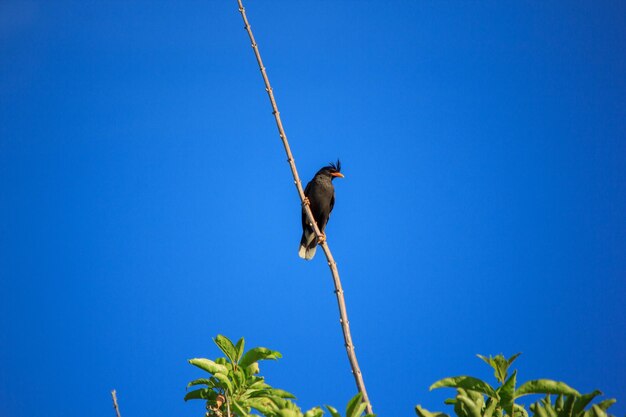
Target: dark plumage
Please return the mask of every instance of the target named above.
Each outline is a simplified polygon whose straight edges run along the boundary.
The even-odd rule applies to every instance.
[[[345,177],[340,173],[341,167],[339,159],[336,164],[331,163],[327,166],[320,169],[306,187],[304,193],[308,199],[313,216],[320,230],[323,234],[335,202],[334,189],[332,180],[337,177]],[[314,257],[318,240],[312,227],[309,223],[304,208],[302,209],[302,224],[303,232],[300,244],[299,255],[302,259],[310,260]]]

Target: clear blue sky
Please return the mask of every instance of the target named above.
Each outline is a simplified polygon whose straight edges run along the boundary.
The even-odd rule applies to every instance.
[[[382,416],[412,416],[414,404],[443,411],[442,400],[453,392],[428,392],[428,385],[442,377],[467,373],[493,381],[491,373],[474,355],[524,352],[517,362],[520,380],[545,377],[564,381],[585,393],[597,388],[619,401],[612,411],[620,417],[626,413],[626,9],[622,1],[467,1],[248,1],[247,10],[265,61],[301,175],[306,181],[325,163],[341,157],[346,178],[335,181],[337,198],[327,234],[342,275],[357,352],[375,411]],[[332,282],[322,256],[308,263],[296,256],[301,231],[299,203],[254,57],[234,1],[4,1],[0,4],[0,416],[113,416],[109,392],[118,389],[123,416],[201,416],[202,403],[183,403],[186,382],[201,375],[186,359],[218,355],[210,337],[220,333],[281,351],[285,358],[262,367],[271,384],[294,392],[302,408],[328,403],[342,409],[355,391],[342,340]]]

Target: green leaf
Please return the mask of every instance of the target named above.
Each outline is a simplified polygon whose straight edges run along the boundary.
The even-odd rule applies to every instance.
[[[280,409],[282,410],[278,410],[277,413],[280,417],[300,417],[299,413],[295,410],[291,409]]]
[[[357,407],[353,412],[352,417],[358,417],[362,415],[368,405],[362,402],[360,403],[359,403]]]
[[[507,361],[509,368],[510,366],[521,354],[521,352],[519,352],[511,356]]]
[[[222,382],[227,390],[231,393],[233,392],[233,388],[232,384],[227,375],[221,373],[217,373],[213,375],[216,378],[221,382]]]
[[[295,399],[296,397],[292,394],[286,391],[279,389],[273,388],[268,390],[268,395],[275,396],[280,398],[284,398]]]
[[[498,401],[494,398],[489,398],[487,402],[487,406],[483,415],[483,417],[492,417],[493,414],[498,404]]]
[[[507,373],[509,363],[504,357],[504,356],[500,354],[493,357],[490,354],[489,358],[482,355],[477,355],[478,357],[491,366],[494,371],[494,375],[497,381],[501,383],[504,383]]]
[[[249,415],[248,411],[237,401],[232,401],[231,404],[232,411],[234,411],[237,415],[241,417],[245,417]]]
[[[480,393],[475,391],[470,390],[466,390],[466,395],[473,401],[478,404],[482,407],[484,404],[484,398],[483,394]]]
[[[275,409],[274,403],[269,400],[265,398],[254,398],[246,400],[245,405],[251,407],[266,415]]]
[[[574,407],[572,415],[576,416],[583,411],[586,406],[597,396],[602,395],[602,391],[596,390],[590,393],[581,395],[580,397],[575,400]]]
[[[214,341],[217,345],[233,364],[236,363],[237,354],[237,350],[232,342],[227,337],[218,334],[215,338]]]
[[[548,417],[548,415],[546,411],[542,405],[538,402],[536,402],[530,406],[531,410],[535,413],[536,417]]]
[[[421,407],[421,405],[416,405],[415,410],[416,414],[420,417],[449,417],[448,415],[442,412],[431,412]],[[332,416],[335,417],[337,416]]]
[[[458,390],[457,401],[458,399],[457,406],[460,402],[465,406],[466,414],[470,417],[481,417],[481,413],[482,407],[484,403],[484,399],[482,395],[478,393],[478,397],[470,398],[474,395],[471,395],[472,391],[467,392],[466,390],[460,389]]]
[[[560,411],[564,408],[564,398],[563,394],[558,394],[557,398],[555,402],[555,410]]]
[[[495,390],[488,384],[480,379],[468,376],[458,376],[456,377],[445,378],[436,382],[429,387],[429,390],[444,387],[462,388],[465,389],[480,392],[490,397],[499,399],[499,397]]]
[[[267,384],[265,383],[263,378],[259,377],[252,377],[256,379],[251,383],[249,382],[253,379],[251,378],[248,382],[248,388],[250,389],[254,388],[255,389],[261,389],[272,388]]]
[[[238,362],[241,358],[244,352],[244,350],[245,342],[243,336],[237,343],[235,347],[236,349],[236,361],[234,362]]]
[[[601,409],[605,411],[618,401],[615,399],[606,399],[597,404],[597,406]]]
[[[306,412],[304,415],[304,417],[322,417],[322,416],[324,412],[321,407],[314,407]]]
[[[242,396],[243,397],[248,398],[267,397],[267,390],[265,389],[252,389],[248,388]]]
[[[476,356],[483,360],[486,363],[491,366],[493,366],[491,357],[488,358],[482,355],[478,354]]]
[[[224,373],[224,374],[228,373],[228,368],[225,366],[204,358],[195,358],[189,360],[189,363],[202,369],[212,374],[219,373]]]
[[[455,413],[457,417],[471,417],[471,412],[463,401],[457,395],[457,400],[453,408]]]
[[[203,389],[198,389],[187,393],[184,398],[184,401],[195,399],[209,400],[215,398],[217,394],[213,391],[207,388],[201,388]]]
[[[361,404],[362,396],[360,392],[354,396],[348,403],[346,410],[346,417],[357,417],[361,413],[357,414],[355,413],[358,408],[358,405]]]
[[[260,360],[275,359],[281,358],[282,356],[279,352],[275,351],[262,347],[256,347],[251,349],[245,353],[239,362],[239,365],[245,368]]]
[[[201,378],[192,381],[188,383],[187,388],[197,385],[202,385],[202,384],[206,385],[210,388],[214,387],[214,383],[211,379]]]
[[[597,405],[595,403],[591,408],[590,410],[593,417],[607,417],[607,415],[605,411]]]
[[[514,404],[514,411],[515,417],[528,417],[528,413],[525,408],[521,405],[517,404]]]
[[[559,412],[559,417],[573,417],[573,410],[575,402],[575,401],[577,397],[571,395],[567,395],[565,400],[563,406]]]
[[[230,374],[234,377],[233,381],[237,387],[238,388],[242,387],[246,385],[247,380],[245,372],[241,367],[238,367]]]
[[[507,378],[508,374],[508,369],[509,365],[507,360],[505,359],[503,355],[496,355],[493,359],[495,366],[495,375],[499,382],[504,383]]]
[[[517,371],[514,371],[510,378],[498,389],[498,393],[500,397],[500,403],[502,407],[509,416],[514,417],[513,410],[514,398],[516,381],[516,377]]]
[[[489,356],[489,358],[479,354],[477,356],[492,367],[494,371],[494,375],[497,380],[502,384],[504,383],[508,375],[508,370],[510,366],[515,360],[515,359],[521,355],[521,352],[511,356],[508,360],[501,354],[497,355],[494,357]]]
[[[549,416],[550,417],[557,417],[557,413],[551,401],[550,396],[551,395],[547,394],[544,401],[544,405],[545,409]]]
[[[331,406],[326,405],[325,407],[327,408],[330,413],[332,417],[341,417],[340,413],[333,407]]]
[[[553,380],[543,379],[539,379],[537,380],[533,380],[523,383],[515,392],[514,398],[518,398],[525,395],[534,394],[547,394],[580,396],[580,393],[563,382],[558,382]]]
[[[255,362],[245,367],[246,371],[249,375],[254,375],[259,373],[259,366],[257,362]],[[241,366],[241,362],[239,365]]]
[[[276,397],[266,397],[266,399],[275,405],[276,409],[285,409],[283,408],[297,409],[299,412],[299,408],[295,405],[295,403],[289,401],[289,400]]]

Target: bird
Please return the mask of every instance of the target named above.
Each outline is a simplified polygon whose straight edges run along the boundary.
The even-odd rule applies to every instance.
[[[331,181],[336,178],[345,178],[341,171],[341,164],[338,159],[336,164],[331,162],[326,166],[321,168],[307,185],[304,191],[305,198],[303,202],[302,215],[302,227],[303,231],[298,254],[300,258],[311,260],[315,255],[317,243],[322,243],[325,239],[324,231],[335,202],[334,187]],[[314,230],[307,217],[305,209],[305,205],[309,205],[313,216],[318,227],[322,235],[318,241]]]

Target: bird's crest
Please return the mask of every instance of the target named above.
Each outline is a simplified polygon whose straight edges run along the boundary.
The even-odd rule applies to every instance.
[[[339,172],[341,171],[341,164],[339,158],[336,163],[330,162],[327,168],[334,171]]]

